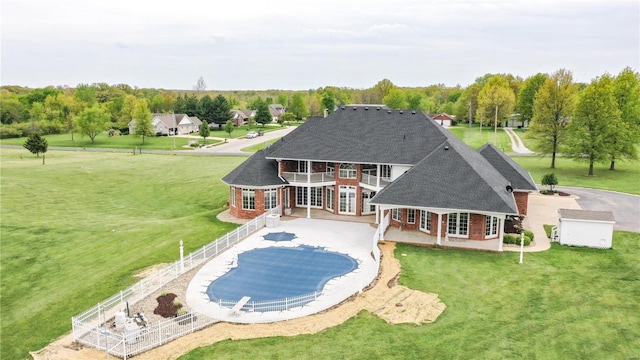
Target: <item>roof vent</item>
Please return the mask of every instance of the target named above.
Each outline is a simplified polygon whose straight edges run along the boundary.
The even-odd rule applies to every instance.
[[[406,134],[404,134],[403,139],[406,140]]]
[[[416,111],[414,110],[410,112],[412,113],[410,114],[415,115],[416,113]]]
[[[364,110],[369,110],[369,108],[368,107],[364,107]]]
[[[398,112],[401,114],[405,113],[401,110]]]
[[[390,114],[391,114],[391,110],[388,110],[387,113]]]
[[[341,110],[345,110],[345,107],[343,106],[342,105]]]
[[[357,110],[357,106],[356,108],[354,105],[353,110]]]
[[[506,187],[506,191],[510,193],[512,193],[513,192],[513,188],[509,183]]]
[[[380,107],[376,107],[376,109],[378,112],[381,108]]]
[[[447,150],[449,150],[449,145],[445,145],[444,148],[445,152]]]

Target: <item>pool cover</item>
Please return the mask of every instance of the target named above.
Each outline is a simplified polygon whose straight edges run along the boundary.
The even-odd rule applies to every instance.
[[[288,241],[292,240],[297,237],[296,236],[295,234],[283,231],[281,232],[269,233],[263,236],[265,240],[276,241]]]
[[[212,282],[206,290],[210,300],[216,302],[220,300],[238,301],[245,296],[250,296],[252,301],[265,301],[282,299],[321,291],[324,286],[330,279],[350,273],[358,267],[357,261],[349,256],[334,252],[330,252],[318,247],[303,246],[293,248],[271,247],[251,250],[240,254],[238,258],[238,266]]]

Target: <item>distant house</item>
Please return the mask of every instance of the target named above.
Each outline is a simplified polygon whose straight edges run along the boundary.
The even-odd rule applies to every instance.
[[[441,125],[447,127],[452,126],[454,121],[455,120],[453,116],[445,113],[441,113],[437,114],[429,114],[429,118],[430,117],[435,121]]]
[[[311,217],[311,210],[352,217],[373,216],[375,221],[421,236],[434,238],[437,245],[454,238],[457,242],[471,241],[477,244],[490,240],[494,250],[501,251],[505,218],[527,214],[528,194],[537,189],[531,175],[489,143],[476,152],[446,130],[442,124],[420,112],[408,110],[393,110],[367,106],[342,106],[325,118],[313,117],[277,142],[253,155],[221,180],[229,186],[230,215],[240,218],[252,218],[279,206],[283,215],[306,210],[307,217]]]
[[[273,119],[273,121],[277,121],[280,117],[282,115],[286,112],[286,110],[283,105],[279,104],[270,104],[269,106],[269,110],[271,115]]]
[[[522,120],[522,116],[520,114],[516,113],[515,114],[511,114],[511,115],[507,121],[506,127],[515,128],[527,128],[529,125],[529,121],[525,120],[525,121]]]
[[[197,116],[189,116],[185,114],[163,114],[153,113],[151,122],[155,133],[161,135],[181,135],[199,131],[199,128],[202,122]],[[135,119],[133,119],[128,124],[130,134],[135,134]]]
[[[231,111],[233,115],[232,120],[234,124],[234,126],[239,126],[246,125],[249,121],[250,120],[248,119],[255,118],[255,110],[231,110]]]

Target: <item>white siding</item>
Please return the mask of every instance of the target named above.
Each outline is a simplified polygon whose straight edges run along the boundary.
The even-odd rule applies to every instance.
[[[612,248],[612,236],[614,223],[610,222],[583,220],[567,219],[560,219],[558,231],[559,239],[560,244],[567,245],[592,247],[597,248]]]

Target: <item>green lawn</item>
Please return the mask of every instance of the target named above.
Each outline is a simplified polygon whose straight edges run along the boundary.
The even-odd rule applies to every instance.
[[[237,226],[217,221],[215,215],[222,210],[228,198],[228,189],[219,179],[243,161],[243,157],[184,156],[143,154],[139,156],[120,153],[96,153],[53,151],[47,153],[46,164],[23,149],[4,149],[0,151],[1,219],[0,285],[1,331],[2,338],[0,352],[2,360],[26,358],[29,351],[40,349],[59,336],[70,331],[70,318],[136,282],[132,276],[136,271],[155,264],[175,261],[179,255],[179,240],[184,240],[186,253],[191,252]]]
[[[201,144],[204,144],[204,139],[195,134],[189,138],[183,137],[175,137],[164,136],[158,137],[154,136],[150,137],[145,137],[144,144],[141,137],[130,135],[108,137],[107,133],[97,135],[93,144],[88,136],[83,137],[78,134],[74,134],[74,140],[71,140],[71,134],[59,134],[42,136],[47,139],[48,147],[64,147],[97,148],[133,149],[135,148],[155,150],[181,150],[190,151],[190,148],[185,148],[190,141],[196,141]],[[0,144],[5,145],[15,145],[22,146],[27,138],[12,138],[10,139],[1,139]],[[212,137],[207,138],[206,144],[214,144],[221,143],[221,140],[212,138],[216,132],[212,132]]]
[[[272,144],[281,139],[282,138],[278,138],[270,140],[261,143],[246,147],[241,149],[241,151],[246,152],[252,153],[256,152],[265,148],[266,144]]]
[[[493,127],[483,126],[481,132],[479,126],[475,125],[468,127],[468,125],[459,125],[461,126],[450,127],[447,129],[453,133],[453,134],[475,150],[479,148],[488,142],[494,143],[496,138],[497,138],[496,146],[505,152],[511,152],[511,146],[509,138],[505,131],[501,128],[498,128],[495,134]]]
[[[588,163],[562,157],[556,158],[556,169],[550,169],[551,159],[549,156],[545,157],[535,156],[511,157],[531,174],[534,180],[537,184],[541,184],[542,177],[546,174],[554,172],[558,180],[558,185],[563,186],[572,186],[610,190],[640,195],[640,160],[630,161],[621,161],[616,163],[616,170],[612,171],[608,170],[608,163],[596,163],[594,170],[594,176],[588,176]]]
[[[411,288],[437,293],[448,307],[434,324],[420,326],[410,325],[390,325],[366,311],[342,324],[317,334],[236,341],[229,340],[192,351],[179,359],[233,359],[240,358],[284,359],[636,359],[640,354],[640,261],[640,233],[615,232],[613,250],[562,247],[556,244],[547,252],[525,254],[523,265],[518,264],[518,253],[499,254],[448,249],[442,250],[399,244],[395,254],[402,264],[401,283]]]
[[[180,137],[158,136],[145,137],[144,145],[141,137],[130,135],[117,136],[109,137],[106,131],[96,137],[93,144],[90,139],[91,138],[75,133],[72,141],[71,134],[57,134],[44,136],[47,140],[49,147],[71,147],[104,148],[131,149],[135,147],[144,149],[165,150],[189,150],[189,148],[183,148],[190,142],[197,141],[201,144],[204,144],[204,139],[196,133],[193,134],[189,137]],[[282,128],[280,125],[274,124],[263,126],[260,125],[252,127],[245,126],[235,127],[231,135],[222,130],[212,130],[209,137],[205,140],[207,144],[215,144],[222,143],[224,138],[240,138],[245,137],[248,132],[261,130],[265,132],[277,130]],[[0,140],[0,144],[5,145],[17,145],[22,146],[26,140],[26,136],[21,138],[12,138]]]

